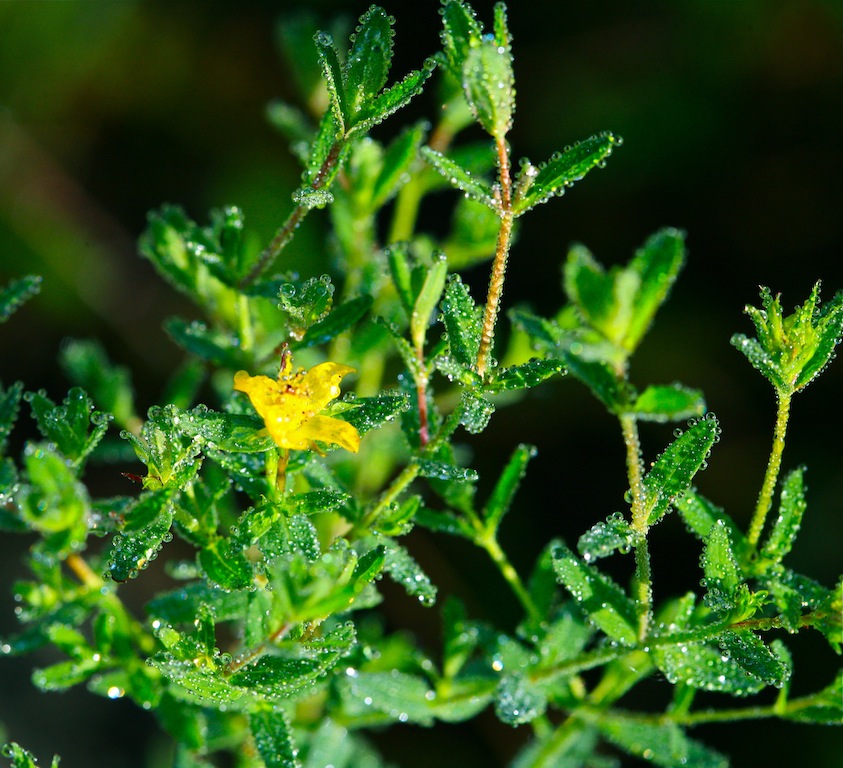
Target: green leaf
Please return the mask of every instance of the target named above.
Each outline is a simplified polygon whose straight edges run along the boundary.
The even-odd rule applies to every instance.
[[[748,547],[745,537],[734,521],[722,508],[718,507],[698,493],[696,489],[692,487],[681,496],[675,499],[673,503],[688,529],[703,542],[707,539],[713,525],[720,520],[728,529],[735,553],[740,555],[739,560],[743,560]]]
[[[618,585],[609,577],[593,567],[585,564],[570,551],[565,545],[560,543],[552,550],[553,564],[558,581],[565,586],[592,623],[612,639],[631,645],[637,641],[637,622],[635,608],[632,602]]]
[[[198,555],[198,561],[208,579],[224,589],[239,589],[248,587],[253,581],[253,571],[251,566],[243,553],[234,551],[226,539],[216,539],[201,549]]]
[[[409,722],[429,726],[433,724],[434,719],[429,702],[434,699],[435,693],[423,678],[395,670],[388,672],[358,672],[345,678],[352,706],[362,711],[373,710],[385,715],[390,721]]]
[[[586,323],[628,356],[635,350],[649,327],[658,308],[664,301],[684,261],[684,235],[676,229],[664,229],[650,237],[625,268],[614,268],[607,274],[582,245],[570,250],[564,273],[565,290]]]
[[[618,550],[624,554],[629,552],[634,546],[638,537],[621,513],[613,513],[604,521],[598,522],[582,535],[578,541],[578,550],[587,563],[607,556]]]
[[[648,514],[647,521],[649,525],[653,525],[661,519],[674,501],[688,490],[694,477],[699,470],[705,467],[707,458],[713,445],[719,438],[720,430],[719,423],[711,412],[704,417],[689,423],[689,429],[678,434],[676,438],[658,458],[644,479],[645,503]]]
[[[414,70],[409,73],[400,81],[385,90],[381,94],[364,106],[360,110],[354,117],[353,127],[349,132],[359,134],[366,132],[409,103],[412,98],[421,93],[424,84],[431,75],[435,67],[433,60],[427,60],[421,70]]]
[[[529,722],[543,715],[547,706],[547,700],[537,686],[521,673],[516,672],[504,675],[501,679],[495,692],[495,712],[498,718],[507,725],[515,726]]]
[[[584,383],[591,391],[594,396],[612,413],[618,413],[623,410],[625,400],[623,383],[609,366],[605,362],[585,360],[578,356],[566,351],[562,353],[563,362],[569,373]]]
[[[430,323],[432,315],[441,298],[444,287],[448,269],[448,265],[444,255],[438,255],[433,258],[430,266],[426,273],[424,281],[415,301],[410,317],[410,327],[411,339],[415,348],[420,351],[424,345],[427,329]]]
[[[335,288],[328,275],[324,275],[318,278],[310,278],[302,282],[286,282],[281,285],[278,296],[279,302],[277,307],[287,314],[287,321],[292,335],[297,339],[301,339],[310,327],[324,318],[331,309]]]
[[[782,716],[789,720],[800,722],[827,725],[839,725],[843,720],[843,670],[841,670],[830,685],[818,693],[798,699],[790,700]]]
[[[255,745],[266,768],[300,768],[301,764],[296,756],[298,751],[295,745],[287,715],[283,710],[261,710],[251,713],[249,717],[249,725]]]
[[[555,320],[549,320],[542,318],[523,308],[517,308],[510,311],[509,316],[514,326],[527,334],[531,341],[536,347],[549,352],[557,353],[564,337],[564,333]]]
[[[139,421],[134,404],[134,394],[128,369],[111,363],[101,345],[94,341],[71,340],[63,345],[59,360],[68,377],[88,392],[99,409],[113,415],[116,423],[122,427],[127,428]]]
[[[11,768],[38,768],[37,761],[35,757],[28,751],[15,742],[4,743],[0,751],[1,756],[12,759]],[[51,768],[59,768],[60,757],[55,755],[51,764]]]
[[[232,414],[213,411],[201,405],[177,416],[175,424],[181,434],[195,439],[199,438],[204,443],[222,451],[246,453],[260,453],[274,448],[275,444],[271,437],[267,434],[263,420],[250,414]]]
[[[682,420],[700,416],[705,412],[705,402],[701,391],[684,387],[678,384],[649,386],[641,393],[637,397],[626,412],[639,420],[661,422]]]
[[[742,580],[739,567],[733,549],[727,525],[721,520],[717,520],[712,526],[703,551],[701,562],[705,576],[705,584],[708,593],[707,599],[713,607],[723,608],[731,605],[731,600]]]
[[[402,131],[396,139],[391,142],[384,153],[381,167],[373,186],[368,207],[370,212],[374,213],[384,206],[407,181],[412,167],[419,156],[421,146],[424,139],[426,127],[424,123],[420,123]]]
[[[448,281],[441,307],[444,324],[447,332],[450,352],[458,364],[471,369],[476,363],[482,327],[482,308],[476,306],[467,288],[458,275],[452,275]]]
[[[232,334],[210,328],[203,322],[197,320],[189,321],[176,317],[171,317],[164,322],[164,329],[173,340],[187,352],[215,365],[236,370],[244,367],[247,361],[240,350],[238,341]]]
[[[460,0],[447,0],[443,5],[441,12],[443,23],[443,28],[440,34],[443,50],[449,67],[457,80],[461,81],[465,61],[469,50],[480,42],[482,34],[482,28],[477,21],[473,8]]]
[[[332,37],[329,33],[320,31],[314,36],[314,41],[330,99],[332,113],[338,124],[340,134],[345,134],[350,126],[351,112],[347,101],[346,88],[346,82],[339,56]]]
[[[527,164],[521,168],[523,176],[518,178],[513,208],[518,217],[535,206],[546,201],[552,196],[563,194],[567,188],[579,181],[591,170],[596,167],[603,167],[606,159],[623,142],[620,138],[609,132],[605,132],[578,143],[562,152],[554,155],[549,161],[536,167]]]
[[[347,395],[340,401],[326,409],[324,413],[339,416],[356,428],[361,436],[372,430],[394,421],[397,416],[409,409],[409,402],[406,394],[393,392],[385,392],[375,396],[362,398],[351,395]]]
[[[496,250],[500,221],[495,211],[486,204],[462,195],[456,203],[449,234],[441,246],[448,257],[449,265],[452,270],[462,270],[489,259],[493,256]]]
[[[534,358],[525,363],[493,371],[492,380],[484,384],[484,390],[490,393],[497,393],[528,388],[535,386],[555,375],[564,375],[566,371],[564,363],[560,360],[548,359],[538,359]]]
[[[383,569],[394,581],[402,586],[410,596],[416,597],[423,606],[428,607],[435,605],[437,594],[437,589],[428,576],[408,551],[392,539],[380,536],[376,539],[383,544],[385,553]]]
[[[15,382],[6,389],[0,383],[0,456],[5,453],[7,442],[18,415],[20,406],[20,402],[23,392],[23,384],[20,382]]]
[[[386,83],[392,57],[393,39],[392,21],[383,8],[373,5],[360,18],[359,25],[350,39],[352,44],[347,57],[346,80],[345,88],[348,95],[350,113],[354,114],[377,96]]]
[[[321,118],[317,131],[310,144],[303,179],[303,185],[294,195],[317,188],[327,190],[336,177],[349,150],[349,145],[342,143],[343,123],[333,109],[327,109]],[[332,155],[336,155],[336,162],[328,162]]]
[[[504,39],[495,39],[481,38],[480,42],[470,48],[463,63],[462,74],[462,82],[468,104],[473,114],[484,130],[498,141],[502,141],[512,126],[515,103],[514,75],[512,67],[512,56],[508,34],[504,26],[503,30]]]
[[[461,467],[450,464],[446,462],[428,459],[417,459],[416,462],[420,476],[425,477],[448,481],[465,482],[471,482],[476,481],[479,477],[476,470],[466,467]]]
[[[164,542],[171,539],[170,529],[173,521],[172,493],[168,491],[157,491],[149,493],[144,493],[126,514],[126,527],[114,538],[108,555],[106,575],[117,582],[124,582],[137,576],[139,571],[146,568],[158,555]]]
[[[817,282],[806,302],[787,317],[783,316],[779,295],[773,298],[768,288],[761,288],[762,309],[748,306],[744,309],[755,325],[758,339],[751,339],[741,334],[734,335],[731,341],[764,376],[769,379],[780,394],[790,395],[804,388],[822,371],[831,359],[835,348],[843,336],[843,293],[836,294],[831,301],[821,307],[819,299],[820,282]]]
[[[804,468],[798,468],[787,475],[782,484],[778,517],[773,525],[768,538],[762,547],[761,554],[775,562],[779,562],[789,553],[797,536],[806,507],[804,483],[803,482]]]
[[[729,763],[726,757],[687,737],[682,729],[673,723],[655,724],[642,722],[618,715],[606,714],[598,722],[598,728],[608,740],[630,754],[664,768],[728,768]]]
[[[444,178],[448,180],[449,184],[465,193],[470,199],[483,204],[493,210],[497,210],[493,189],[486,181],[471,174],[473,173],[442,153],[428,147],[422,147],[421,152],[425,160]]]
[[[85,391],[78,387],[73,387],[69,391],[61,406],[56,406],[54,402],[41,393],[27,393],[24,397],[30,404],[33,416],[42,435],[53,444],[66,457],[78,467],[82,465],[87,457],[100,441],[107,430],[110,416],[99,412],[93,412],[93,404]]]
[[[300,349],[328,343],[340,334],[349,329],[365,316],[372,305],[372,296],[364,295],[348,301],[337,307],[326,317],[310,327],[302,340],[291,344],[291,349]]]
[[[761,680],[766,684],[781,688],[789,680],[791,672],[790,664],[785,662],[780,655],[771,650],[756,634],[748,630],[725,631],[720,637],[718,641],[721,648],[733,662],[739,665],[751,675]]]
[[[483,510],[484,519],[488,530],[493,531],[497,530],[505,514],[507,513],[520,484],[526,472],[527,464],[537,453],[535,446],[522,444],[516,448],[500,476]]]
[[[0,291],[0,323],[4,322],[21,306],[30,298],[39,293],[42,279],[40,276],[30,275],[14,279]]]
[[[470,434],[478,434],[486,428],[495,409],[494,404],[486,400],[483,396],[468,389],[461,392],[459,407],[460,413],[460,422]]]

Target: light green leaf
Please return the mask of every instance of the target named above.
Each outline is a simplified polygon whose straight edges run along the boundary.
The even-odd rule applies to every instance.
[[[410,102],[412,98],[421,93],[424,84],[431,75],[435,67],[433,60],[427,60],[421,70],[413,70],[401,80],[385,90],[361,109],[354,117],[354,123],[352,129],[347,133],[364,133]]]
[[[448,281],[441,307],[445,327],[447,332],[450,353],[459,365],[470,368],[475,365],[479,347],[482,319],[482,308],[476,306],[467,287],[457,275],[452,275]]]
[[[723,608],[731,604],[731,599],[738,587],[742,582],[740,571],[733,549],[727,525],[721,520],[717,520],[712,526],[704,548],[701,560],[705,577],[705,583],[708,593],[707,599],[717,607]]]
[[[628,553],[635,544],[637,536],[628,523],[620,513],[613,513],[604,521],[598,522],[582,535],[578,541],[578,550],[587,563],[609,555],[618,550],[622,553]]]
[[[635,416],[637,420],[662,422],[683,420],[703,415],[705,408],[705,402],[701,391],[684,387],[678,384],[649,386],[641,393],[630,406],[627,413]]]
[[[348,105],[344,72],[332,36],[326,32],[319,32],[314,36],[314,41],[331,102],[331,110],[338,125],[340,134],[345,134],[350,126],[351,113]]]
[[[484,180],[475,176],[473,173],[442,153],[428,147],[422,147],[421,151],[424,158],[442,177],[448,180],[450,185],[462,191],[471,199],[484,205],[493,210],[497,210],[497,206],[491,186]]]
[[[233,551],[226,539],[216,539],[201,549],[198,554],[198,561],[208,579],[213,583],[225,589],[239,589],[247,587],[252,583],[253,575],[252,567],[242,552]]]
[[[346,84],[350,114],[356,113],[369,101],[376,97],[386,83],[392,57],[393,35],[391,20],[383,8],[373,5],[360,18],[359,24],[351,39],[352,43],[347,57]]]
[[[782,484],[779,509],[779,514],[761,551],[762,555],[776,562],[780,562],[790,551],[800,528],[802,518],[806,508],[805,493],[803,478],[805,468],[798,468],[787,475]]]
[[[295,745],[288,716],[283,710],[270,710],[262,709],[250,714],[249,719],[249,725],[255,745],[266,768],[300,768],[301,764],[296,756],[298,751]]]
[[[424,345],[427,329],[431,321],[431,317],[442,296],[448,269],[447,262],[443,254],[433,258],[430,266],[426,273],[424,281],[415,301],[410,317],[410,334],[414,347],[418,350],[422,349]]]
[[[468,50],[462,69],[462,82],[468,104],[473,114],[484,130],[498,141],[502,141],[511,128],[515,109],[514,73],[512,67],[512,55],[508,37],[505,41],[483,38]]]
[[[416,723],[428,726],[433,724],[434,719],[429,702],[434,699],[435,693],[423,678],[395,670],[388,672],[358,672],[345,678],[349,694],[359,710],[374,710],[386,716],[388,720]]]
[[[500,720],[508,725],[515,726],[529,722],[543,715],[547,707],[547,700],[539,688],[522,674],[517,672],[507,674],[502,677],[495,692],[495,713]]]
[[[484,390],[492,394],[508,391],[524,389],[535,386],[555,375],[563,375],[566,371],[564,363],[560,360],[550,359],[532,359],[525,363],[501,369],[494,370],[492,379],[483,385]]]

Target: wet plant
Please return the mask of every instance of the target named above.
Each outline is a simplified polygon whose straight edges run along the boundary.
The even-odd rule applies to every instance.
[[[524,735],[515,768],[615,765],[619,753],[667,767],[714,768],[729,760],[688,733],[698,724],[770,717],[812,724],[840,724],[843,714],[843,672],[829,670],[826,685],[810,695],[791,696],[790,634],[817,632],[841,653],[841,585],[823,585],[786,564],[807,508],[803,467],[781,474],[792,399],[826,368],[843,333],[843,293],[821,303],[819,287],[790,315],[767,289],[759,307],[747,307],[756,336],[736,335],[731,342],[772,385],[778,406],[771,454],[747,531],[693,484],[719,439],[720,425],[698,390],[677,384],[633,385],[630,364],[685,261],[684,233],[667,227],[650,237],[625,265],[605,269],[584,246],[572,247],[563,266],[564,305],[550,318],[516,307],[499,335],[501,298],[518,219],[605,165],[621,139],[604,131],[542,161],[513,163],[509,137],[515,113],[513,58],[504,5],[496,6],[489,33],[466,2],[444,0],[440,51],[402,78],[392,76],[393,20],[377,5],[366,10],[346,45],[321,31],[313,35],[327,107],[318,115],[275,104],[271,118],[289,137],[304,170],[286,219],[265,248],[255,247],[239,208],[216,209],[202,225],[171,205],[152,213],[140,248],[164,279],[194,302],[203,320],[169,319],[165,328],[187,358],[160,405],[138,414],[129,375],[90,340],[65,344],[60,364],[75,384],[60,403],[15,381],[0,389],[0,523],[6,535],[29,535],[28,575],[13,585],[22,631],[0,641],[6,657],[52,646],[63,659],[33,672],[33,683],[47,693],[83,684],[95,695],[129,699],[154,714],[173,743],[173,765],[186,768],[223,764],[249,768],[384,766],[373,745],[382,728],[467,721],[487,709]],[[626,457],[627,494],[575,542],[549,541],[526,575],[511,565],[500,524],[519,515],[518,488],[537,450],[517,441],[486,493],[461,448],[467,434],[483,433],[498,408],[516,408],[526,391],[563,374],[581,381],[617,422]],[[488,589],[511,590],[522,612],[515,625],[473,616],[457,594],[438,602],[437,586],[413,556],[414,527],[466,540],[487,554],[500,576]],[[700,589],[673,595],[650,564],[650,531],[671,513],[688,527],[687,553],[700,561]],[[337,257],[333,275],[295,274],[285,269],[284,252],[305,216],[323,216]],[[442,623],[442,646],[430,649],[382,617],[382,577],[394,581]],[[435,124],[411,123],[384,145],[369,133],[434,82],[442,99]],[[103,499],[84,477],[88,466],[131,451],[125,470],[141,487]],[[419,228],[421,202],[451,187],[460,191],[451,230],[438,239]],[[126,581],[143,579],[150,564],[169,582],[136,616],[121,598]],[[638,425],[654,421],[679,425],[658,456],[643,457]],[[38,293],[38,277],[11,281],[0,296],[0,319]],[[489,261],[487,295],[474,297],[459,271]],[[28,409],[41,436],[13,451],[14,422]],[[648,678],[660,685],[665,705],[657,711],[636,702],[635,687]],[[12,741],[2,751],[17,768],[35,765],[30,752]],[[605,559],[630,560],[629,584],[609,575]]]

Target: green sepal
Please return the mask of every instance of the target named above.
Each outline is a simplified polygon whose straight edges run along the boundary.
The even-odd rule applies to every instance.
[[[115,365],[110,361],[101,345],[94,341],[71,340],[62,346],[59,361],[69,378],[88,392],[99,409],[113,415],[116,423],[122,427],[128,427],[138,421],[134,401],[134,394],[129,373],[125,367]]]
[[[483,390],[491,394],[522,389],[533,387],[556,375],[563,375],[567,372],[563,361],[555,359],[539,359],[535,358],[521,364],[493,370],[491,379],[483,385]]]
[[[645,506],[647,511],[647,523],[651,526],[661,519],[675,501],[690,488],[693,478],[700,469],[704,468],[708,456],[714,443],[719,439],[720,429],[719,423],[712,412],[705,417],[689,422],[689,428],[678,436],[658,458],[644,479]]]
[[[789,316],[783,316],[779,294],[773,297],[768,288],[761,288],[762,309],[748,306],[744,309],[756,326],[757,338],[749,338],[742,334],[736,334],[731,341],[747,358],[751,364],[769,380],[780,394],[789,396],[802,389],[821,373],[833,357],[835,348],[843,336],[843,292],[838,292],[829,302],[821,306],[819,297],[820,283],[816,282],[807,300]]]
[[[775,562],[779,562],[789,553],[797,536],[806,507],[804,483],[804,466],[789,473],[782,482],[778,517],[773,525],[769,535],[761,550],[763,556]]]
[[[635,532],[620,513],[614,513],[605,520],[595,524],[579,538],[577,545],[578,550],[587,563],[610,555],[617,551],[626,554],[634,547],[640,535]]]
[[[497,481],[483,509],[483,516],[487,529],[492,532],[497,531],[505,514],[507,513],[520,484],[526,472],[527,464],[538,453],[534,445],[520,444],[514,451]]]
[[[470,199],[483,204],[492,210],[497,210],[497,205],[492,187],[487,182],[480,178],[451,158],[429,147],[422,147],[421,152],[424,158],[443,178],[448,180],[449,184],[465,193]]]
[[[238,370],[246,366],[247,360],[240,350],[237,339],[230,333],[208,327],[204,322],[196,320],[190,321],[177,317],[170,317],[164,323],[164,328],[173,341],[189,353],[216,366]]]
[[[253,740],[265,768],[300,768],[301,763],[297,758],[298,751],[295,744],[290,723],[285,711],[278,709],[261,709],[249,714],[249,726]]]
[[[729,762],[726,757],[694,740],[690,739],[679,726],[673,723],[653,724],[618,715],[606,714],[599,719],[598,728],[607,739],[629,754],[663,768],[728,768]]]
[[[59,407],[43,393],[27,393],[24,397],[30,404],[39,432],[48,440],[68,459],[77,467],[81,467],[86,459],[104,436],[112,416],[93,411],[93,403],[85,391],[78,387],[72,387]]]
[[[583,246],[576,246],[570,252],[564,270],[564,286],[569,299],[573,302],[587,326],[597,331],[617,348],[621,358],[628,357],[637,347],[649,327],[658,308],[664,301],[684,262],[685,254],[683,232],[668,228],[658,232],[647,240],[626,267],[613,269],[606,273]]]
[[[637,641],[637,622],[635,606],[619,586],[607,575],[581,561],[564,544],[558,543],[552,551],[553,563],[558,581],[565,586],[592,623],[612,639],[630,645]]]
[[[466,368],[472,368],[476,363],[482,327],[482,308],[475,305],[467,287],[457,275],[452,275],[448,280],[441,306],[443,322],[448,335],[448,342],[450,353],[458,364]]]
[[[355,113],[376,97],[386,83],[393,52],[393,33],[391,20],[383,8],[373,5],[360,17],[358,26],[351,37],[351,46],[347,57],[345,86],[351,115]]]
[[[528,163],[524,164],[516,181],[516,192],[513,202],[514,211],[517,217],[555,195],[560,195],[594,168],[603,166],[607,157],[611,155],[614,149],[622,143],[620,138],[609,132],[605,132],[577,143],[563,152],[555,154],[548,162],[535,167]]]
[[[4,322],[21,306],[29,299],[39,293],[42,280],[41,276],[28,275],[14,280],[0,290],[0,323]]]
[[[16,382],[5,388],[0,384],[0,456],[5,454],[8,438],[15,424],[20,408],[20,402],[23,392],[23,386],[22,382]]]
[[[671,385],[654,385],[648,387],[638,395],[625,412],[640,421],[653,421],[657,422],[678,421],[700,416],[705,412],[705,402],[701,391],[684,387],[678,384]]]

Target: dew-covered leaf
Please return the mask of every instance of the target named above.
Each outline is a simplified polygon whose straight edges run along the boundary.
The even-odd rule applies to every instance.
[[[500,720],[509,725],[514,726],[529,722],[543,715],[547,706],[547,699],[538,687],[522,674],[517,672],[507,674],[502,677],[495,692],[495,713]]]
[[[247,587],[252,583],[253,575],[252,567],[242,552],[234,551],[226,539],[215,539],[202,548],[198,554],[198,561],[207,578],[213,583],[225,589],[238,589]]]
[[[378,395],[370,397],[359,397],[347,396],[342,400],[326,409],[325,413],[336,415],[354,426],[361,436],[372,430],[394,421],[397,416],[407,410],[409,406],[409,400],[405,394],[397,392],[384,392]]]
[[[787,475],[782,483],[778,516],[761,551],[762,555],[776,562],[780,562],[790,551],[800,528],[802,517],[806,509],[805,492],[803,478],[805,468],[798,468]]]
[[[526,333],[535,347],[550,352],[557,353],[564,338],[564,333],[556,321],[542,318],[523,308],[514,308],[509,314],[511,321],[516,328]]]
[[[187,352],[201,359],[218,366],[233,369],[238,369],[244,367],[246,360],[241,352],[237,339],[232,335],[223,331],[210,328],[203,322],[197,320],[189,321],[176,317],[172,317],[164,322],[164,329],[172,339]]]
[[[443,23],[443,28],[440,34],[443,51],[449,67],[457,81],[461,80],[464,65],[469,49],[480,42],[482,34],[482,28],[477,21],[475,12],[471,6],[461,0],[447,0],[443,5],[441,12]]]
[[[328,343],[340,334],[349,329],[363,318],[372,306],[372,296],[364,295],[350,300],[336,307],[327,316],[310,326],[302,340],[291,344],[291,349],[300,349]]]
[[[20,382],[16,382],[5,388],[0,384],[0,456],[4,454],[9,436],[17,418],[20,407],[20,402],[23,392],[23,384]]]
[[[4,744],[0,750],[0,754],[4,757],[12,760],[10,768],[38,768],[37,760],[32,753],[26,750],[15,742],[9,742]],[[51,764],[51,768],[59,768],[60,759],[57,755],[54,756]]]
[[[619,550],[623,553],[627,553],[635,544],[637,536],[628,523],[620,513],[614,513],[605,520],[595,524],[579,538],[577,547],[586,562],[608,556]]]
[[[332,306],[335,288],[328,274],[323,276],[310,278],[304,281],[286,282],[281,285],[278,294],[278,306],[287,316],[287,321],[291,332],[295,337],[300,339],[310,327],[324,318],[328,313]]]
[[[781,688],[790,678],[791,670],[790,665],[782,657],[769,647],[754,633],[748,630],[731,630],[725,632],[719,637],[718,641],[721,648],[733,662],[739,665],[751,675],[761,680],[766,684]]]
[[[423,678],[396,670],[386,672],[359,672],[345,678],[351,705],[358,711],[374,710],[387,716],[389,720],[415,723],[429,727],[435,720],[429,703],[435,698],[435,693]]]
[[[496,531],[509,508],[521,482],[526,472],[527,464],[537,453],[535,446],[521,443],[515,450],[503,470],[484,507],[483,514],[486,525],[490,531]]]
[[[418,350],[423,348],[428,327],[431,321],[431,317],[439,302],[444,288],[448,265],[443,255],[438,255],[432,259],[431,263],[425,274],[424,280],[415,300],[410,317],[410,334],[414,347]]]
[[[642,759],[664,768],[728,768],[729,763],[726,757],[694,740],[688,738],[680,727],[673,723],[655,724],[636,720],[618,715],[608,714],[600,718],[598,724],[599,729],[608,740],[635,757]]]
[[[250,414],[232,414],[213,411],[204,406],[197,407],[174,417],[174,422],[180,432],[192,438],[200,438],[204,443],[222,451],[244,453],[264,452],[275,447],[275,443],[266,431],[263,420]]]
[[[843,720],[843,669],[829,686],[815,694],[797,699],[790,700],[782,716],[789,720],[805,723],[828,725],[840,725]]]
[[[470,368],[476,363],[481,333],[482,309],[476,306],[466,286],[457,275],[452,275],[448,282],[441,307],[451,354],[460,365]]]
[[[610,577],[591,566],[585,564],[570,551],[565,545],[560,543],[554,549],[552,553],[555,572],[560,583],[566,587],[580,607],[587,615],[591,622],[611,638],[624,643],[633,644],[637,638],[637,622],[635,608],[632,602],[623,591]]]
[[[0,323],[4,322],[21,306],[40,291],[42,279],[40,276],[30,275],[13,280],[0,290]]]
[[[555,154],[549,161],[529,171],[530,182],[519,185],[523,192],[517,194],[513,205],[516,215],[521,215],[538,204],[547,201],[551,196],[563,194],[565,190],[580,180],[595,167],[602,167],[606,159],[621,142],[620,138],[609,132],[605,132],[580,142],[560,153]]]
[[[512,67],[512,55],[508,35],[504,27],[503,32],[505,39],[501,40],[484,37],[468,50],[462,68],[462,82],[468,104],[473,114],[484,130],[498,141],[502,141],[511,128],[515,109],[514,73]]]
[[[463,192],[472,200],[481,203],[491,209],[496,211],[496,204],[492,187],[483,179],[477,176],[444,154],[428,147],[422,147],[421,151],[424,158],[443,178],[447,179],[450,185]]]
[[[33,416],[42,435],[54,445],[60,452],[77,466],[81,466],[87,457],[100,441],[108,428],[109,416],[98,412],[93,412],[93,404],[85,391],[78,387],[72,387],[59,407],[43,393],[27,393],[24,397],[29,401]]]
[[[124,529],[114,537],[108,556],[106,574],[115,581],[123,582],[138,575],[139,570],[145,569],[158,555],[165,541],[171,538],[170,530],[173,519],[172,494],[165,490],[143,493],[125,515],[126,523]]]
[[[91,657],[85,659],[59,662],[44,668],[34,669],[32,676],[32,682],[40,691],[64,691],[89,679],[101,669],[102,663],[98,660]]]
[[[373,5],[360,17],[359,24],[351,38],[351,47],[347,56],[346,77],[346,87],[349,103],[349,111],[354,114],[369,101],[375,98],[386,83],[392,57],[393,33],[391,20],[383,8]]]
[[[708,593],[707,600],[715,607],[722,609],[731,605],[731,599],[742,580],[737,560],[733,548],[728,528],[722,520],[718,520],[712,526],[704,546],[701,562],[705,576],[705,585]]]
[[[420,476],[441,480],[461,482],[472,482],[477,480],[479,476],[475,470],[471,468],[456,466],[443,461],[427,459],[418,459],[416,462],[418,466]]]
[[[713,445],[719,439],[720,429],[719,422],[710,412],[707,416],[690,423],[689,428],[677,437],[658,458],[644,479],[645,502],[648,513],[648,524],[653,525],[661,519],[674,501],[689,489],[694,476],[704,466]]]
[[[380,536],[376,539],[384,545],[385,557],[383,569],[394,581],[402,586],[409,595],[417,598],[422,605],[429,607],[435,604],[437,595],[437,588],[410,553],[403,547],[392,539]]]
[[[635,416],[637,420],[662,422],[682,420],[700,416],[705,412],[705,402],[701,391],[684,387],[678,384],[649,386],[637,396],[627,412]]]
[[[586,360],[568,351],[562,352],[562,358],[569,373],[585,384],[596,398],[612,413],[618,413],[623,409],[624,397],[622,382],[609,366],[605,362]]]
[[[135,410],[133,390],[128,369],[111,363],[101,345],[94,341],[70,340],[63,345],[59,360],[68,377],[88,392],[99,409],[113,415],[116,423],[125,428],[138,421]]]
[[[454,270],[462,270],[491,258],[495,253],[500,225],[500,220],[495,211],[486,204],[469,197],[463,196],[457,201],[451,223],[450,232],[441,247],[447,255],[450,268]]]
[[[295,744],[290,723],[287,714],[283,710],[277,709],[270,710],[261,709],[249,715],[249,725],[255,745],[265,768],[300,768],[301,764],[297,757],[298,751]]]
[[[326,32],[319,32],[313,37],[323,75],[326,83],[331,105],[331,111],[339,125],[340,133],[344,134],[348,129],[351,116],[347,99],[345,78],[338,51],[331,35]]]
[[[466,431],[472,434],[478,434],[486,428],[495,410],[495,405],[478,393],[466,389],[461,392],[459,406],[460,416],[459,414],[460,423],[465,427]]]
[[[696,489],[692,487],[681,496],[674,500],[674,504],[687,528],[698,538],[703,541],[707,539],[713,525],[718,521],[722,521],[728,528],[735,553],[743,553],[746,549],[746,543],[745,538],[729,515],[722,509],[698,493]]]
[[[435,64],[432,60],[428,60],[420,70],[413,70],[402,79],[391,86],[361,108],[354,117],[353,131],[358,134],[364,133],[410,102],[412,98],[421,93],[423,86],[434,70]]]
[[[565,365],[561,360],[549,359],[538,359],[534,358],[525,363],[493,371],[493,378],[484,385],[484,390],[491,393],[497,393],[514,390],[518,390],[535,386],[555,375],[560,375],[566,372]]]
[[[145,605],[145,610],[150,619],[172,624],[188,623],[193,621],[204,605],[210,608],[218,622],[228,621],[242,617],[247,610],[247,592],[224,590],[204,581],[196,581],[174,590],[160,593]]]

